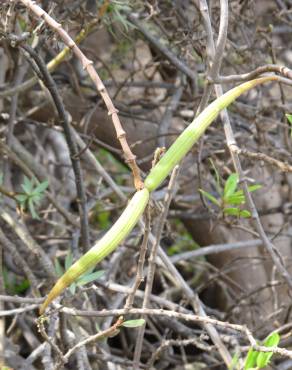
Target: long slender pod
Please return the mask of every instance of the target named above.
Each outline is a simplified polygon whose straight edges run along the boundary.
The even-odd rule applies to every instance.
[[[223,109],[227,107],[238,97],[245,92],[256,86],[265,82],[276,80],[279,78],[275,75],[260,78],[244,83],[230,90],[207,106],[180,135],[167,151],[157,164],[150,172],[144,183],[145,187],[151,192],[157,188],[164,180],[169,175],[171,171],[182,159],[203,134],[208,127]]]
[[[42,314],[50,303],[67,287],[90,268],[102,260],[108,255],[115,250],[118,246],[132,230],[138,221],[144,210],[149,200],[149,191],[145,188],[135,193],[135,194],[122,214],[111,228],[91,249],[72,265],[56,283],[45,300],[40,309],[40,314]]]
[[[271,81],[277,81],[278,77],[274,75],[260,78],[244,83],[230,90],[210,104],[200,115],[196,117],[171,146],[157,164],[153,168],[145,180],[145,188],[135,193],[135,194],[120,217],[108,232],[84,255],[72,265],[56,283],[50,292],[40,309],[40,314],[43,314],[48,305],[67,287],[90,268],[99,262],[116,249],[119,244],[126,238],[138,221],[144,210],[149,200],[149,193],[155,190],[164,180],[170,173],[177,163],[182,159],[201,136],[212,122],[224,108],[228,107],[235,99],[252,88],[260,84]]]

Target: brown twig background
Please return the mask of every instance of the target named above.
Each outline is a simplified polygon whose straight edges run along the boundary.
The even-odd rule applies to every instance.
[[[282,336],[279,346],[273,348],[272,367],[279,370],[291,368],[291,246],[292,230],[291,125],[285,115],[292,113],[291,96],[291,0],[229,1],[112,1],[68,0],[59,2],[21,0],[1,2],[0,7],[0,149],[1,153],[0,262],[0,365],[16,369],[76,369],[80,370],[111,369],[227,369],[236,353],[239,358],[233,369],[242,369],[246,353],[250,347],[263,351],[262,340],[274,330]],[[239,98],[210,128],[181,164],[179,174],[155,191],[143,220],[116,252],[97,266],[93,275],[87,275],[55,302],[47,317],[37,320],[37,309],[58,275],[111,226],[135,190],[143,186],[143,176],[150,170],[155,153],[161,155],[199,111],[217,96],[239,83],[268,73],[280,74],[282,83],[263,86]],[[240,207],[251,212],[251,220],[228,216],[198,193],[199,187],[221,201],[222,191],[229,175],[238,172],[246,203]],[[49,185],[35,206],[39,219],[33,218],[28,202],[25,207],[19,200],[26,194],[23,185],[30,182],[32,190],[47,180]],[[125,321],[142,318],[146,319],[144,326],[136,329],[123,326]],[[248,186],[260,183],[262,188],[250,194]]]

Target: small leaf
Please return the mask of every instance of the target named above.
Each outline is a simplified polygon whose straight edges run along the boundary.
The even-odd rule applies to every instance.
[[[31,198],[36,205],[38,205],[43,197],[43,194],[38,193],[34,194],[36,193],[33,193],[28,197]]]
[[[65,268],[66,272],[71,266],[73,261],[73,256],[71,252],[72,251],[69,251],[66,256],[65,261]]]
[[[251,217],[251,213],[247,210],[240,210],[240,217],[246,218],[250,218]]]
[[[286,117],[291,125],[292,125],[292,114],[285,114]]]
[[[199,189],[199,190],[203,196],[207,198],[207,199],[211,201],[211,202],[219,207],[220,207],[220,203],[214,196],[207,192],[201,189]]]
[[[263,185],[257,184],[249,186],[248,187],[249,192],[252,192],[257,190],[263,187],[261,186]]]
[[[225,199],[225,201],[227,204],[236,205],[244,204],[245,202],[245,196],[242,194],[238,194],[234,193],[234,194]]]
[[[280,336],[279,334],[275,332],[276,333],[271,333],[264,342],[263,345],[267,347],[271,347],[276,346],[279,344],[280,340]]]
[[[78,279],[77,284],[78,286],[82,286],[98,279],[103,275],[105,271],[103,270],[98,270],[100,271],[96,271],[96,272],[84,275],[80,278]]]
[[[257,365],[259,368],[263,368],[267,366],[270,360],[273,355],[273,352],[260,352],[257,358]],[[267,347],[272,347],[277,346],[280,340],[280,337],[278,333],[272,333],[272,334],[268,336],[268,338],[264,341],[263,345]]]
[[[246,218],[250,218],[251,217],[251,213],[247,210],[241,210],[238,208],[232,207],[228,207],[230,208],[224,208],[223,210],[224,214],[231,215],[229,216],[234,216]]]
[[[25,203],[27,201],[28,197],[26,194],[19,194],[14,197],[18,200],[16,201],[19,201],[21,203]]]
[[[25,176],[24,177],[24,181],[22,185],[21,186],[25,193],[29,195],[32,193],[33,189],[33,180],[29,180],[29,178]]]
[[[134,320],[130,320],[123,322],[122,326],[130,328],[134,328],[139,327],[145,324],[145,320],[143,319],[138,319]]]
[[[272,352],[262,352],[257,356],[257,360],[256,362],[257,366],[259,369],[263,368],[267,366],[273,354]]]
[[[249,350],[245,361],[244,370],[250,370],[256,366],[257,358],[257,357],[259,353],[260,352],[254,351],[252,348],[250,349]]]
[[[226,181],[224,188],[224,199],[226,199],[233,194],[234,194],[235,190],[236,190],[239,178],[238,174],[234,173],[230,175]]]
[[[48,185],[49,185],[48,180],[46,180],[42,182],[35,188],[34,187],[33,193],[42,193],[47,189]]]
[[[240,215],[240,211],[242,211],[238,208],[230,207],[228,208],[224,208],[223,210],[224,214],[230,215],[233,216],[238,216]]]
[[[38,219],[38,220],[40,219],[36,211],[35,210],[34,205],[33,198],[29,198],[28,201],[28,206],[33,219]]]

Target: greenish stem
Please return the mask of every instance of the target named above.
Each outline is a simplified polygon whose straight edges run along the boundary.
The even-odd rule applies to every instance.
[[[151,170],[144,183],[145,187],[151,192],[155,190],[165,179],[170,174],[172,170],[182,159],[203,134],[208,127],[223,109],[230,105],[235,99],[248,90],[258,85],[268,81],[277,80],[277,76],[268,76],[244,83],[232,89],[211,103],[202,113],[198,115],[186,129],[182,133],[171,146],[152,170]]]
[[[119,218],[111,228],[91,249],[72,265],[58,281],[50,292],[47,298],[40,309],[40,314],[42,314],[53,299],[60,295],[62,291],[90,268],[95,265],[116,249],[117,247],[132,230],[137,223],[144,210],[145,209],[149,199],[149,191],[145,188],[137,192],[136,192],[124,211]]]
[[[147,205],[149,198],[149,193],[155,190],[171,172],[175,166],[180,161],[203,134],[208,127],[221,111],[231,104],[235,99],[245,92],[258,85],[270,81],[275,81],[279,78],[275,75],[260,78],[244,83],[232,89],[214,101],[197,117],[192,122],[177,139],[171,146],[162,158],[150,172],[145,181],[145,188],[136,193],[120,217],[112,227],[90,250],[71,266],[65,274],[58,280],[40,309],[40,314],[42,314],[53,299],[60,295],[62,291],[90,268],[94,266],[117,248],[118,245],[126,238],[138,221]]]

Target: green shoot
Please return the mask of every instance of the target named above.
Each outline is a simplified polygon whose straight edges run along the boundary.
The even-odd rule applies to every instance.
[[[138,319],[134,320],[130,320],[123,322],[122,326],[124,327],[133,328],[139,327],[145,324],[145,320],[143,319]]]
[[[39,216],[34,208],[39,205],[44,196],[44,192],[48,186],[48,181],[46,180],[38,184],[37,185],[35,180],[31,180],[25,176],[23,184],[21,186],[24,192],[16,195],[16,199],[18,202],[22,211],[29,210],[33,219],[39,219]]]
[[[238,174],[234,173],[230,174],[225,183],[223,191],[220,186],[219,176],[217,170],[215,171],[216,181],[216,187],[220,197],[217,198],[213,195],[199,188],[199,190],[203,196],[220,209],[224,216],[225,215],[247,218],[251,216],[249,210],[241,209],[240,206],[244,205],[246,200],[244,195],[243,190],[237,190],[239,177],[238,178]],[[251,192],[261,188],[261,185],[253,185],[248,187],[248,190]],[[214,163],[212,168],[215,168]]]
[[[249,351],[245,361],[244,370],[247,370],[256,369],[256,370],[264,368],[268,365],[273,354],[273,352],[261,352],[255,351],[251,348]],[[272,347],[277,346],[280,341],[280,337],[278,333],[271,333],[263,343],[263,346],[268,347]]]

